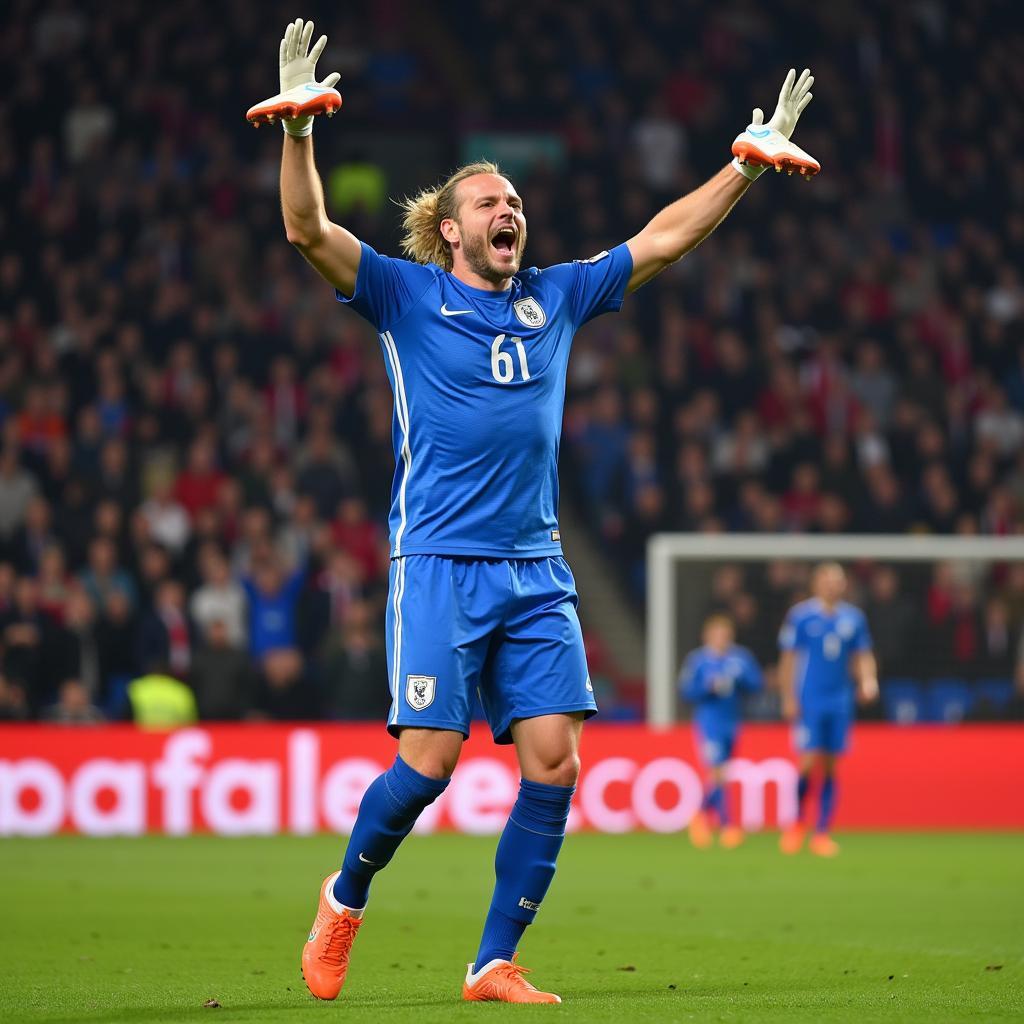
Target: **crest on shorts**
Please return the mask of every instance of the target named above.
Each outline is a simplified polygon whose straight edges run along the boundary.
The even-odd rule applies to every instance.
[[[525,297],[514,302],[513,309],[519,321],[529,328],[542,328],[546,322],[546,313],[534,297]]]
[[[406,700],[411,708],[416,711],[422,711],[430,705],[434,698],[436,686],[436,676],[414,675],[407,675]]]

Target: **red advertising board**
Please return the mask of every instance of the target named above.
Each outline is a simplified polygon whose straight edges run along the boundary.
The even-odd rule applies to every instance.
[[[395,745],[382,727],[369,725],[253,725],[204,726],[171,732],[148,732],[125,726],[78,729],[37,726],[0,726],[0,835],[48,835],[64,830],[95,835],[210,832],[228,835],[349,831],[365,786],[393,760]],[[934,829],[1024,828],[1024,726],[902,727],[865,724],[856,730],[852,751],[842,763],[838,827]],[[619,832],[641,829],[670,832],[683,828],[701,803],[702,776],[689,728],[656,731],[640,726],[592,725],[584,731],[584,764],[569,828]],[[417,823],[418,832],[449,829],[484,835],[501,830],[519,784],[512,748],[494,746],[481,728],[467,744],[451,786]],[[747,829],[772,828],[793,818],[796,774],[786,726],[749,726],[744,730],[731,769],[730,799]]]

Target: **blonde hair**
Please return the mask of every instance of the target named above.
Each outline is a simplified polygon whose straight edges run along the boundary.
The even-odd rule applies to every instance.
[[[420,264],[434,263],[449,271],[454,267],[451,247],[441,234],[440,225],[443,220],[457,217],[456,187],[461,181],[479,174],[503,174],[497,165],[489,161],[479,161],[459,167],[442,185],[424,189],[414,196],[404,198],[399,204],[403,210],[401,247],[404,254]]]
[[[724,613],[713,613],[706,618],[703,624],[703,631],[705,632],[710,629],[717,626],[725,627],[734,632],[735,628],[732,618],[728,615]]]

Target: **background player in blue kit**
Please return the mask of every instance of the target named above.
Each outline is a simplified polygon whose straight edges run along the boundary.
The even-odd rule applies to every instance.
[[[800,851],[806,833],[803,820],[812,773],[820,767],[821,779],[818,819],[809,847],[814,853],[833,857],[840,849],[829,834],[836,803],[836,758],[846,750],[855,711],[852,683],[856,684],[857,699],[867,703],[878,697],[877,669],[867,622],[861,610],[841,600],[846,588],[846,575],[840,564],[826,563],[816,567],[812,579],[813,597],[794,606],[788,613],[780,634],[779,680],[785,716],[795,724],[795,741],[800,758],[797,821],[784,831],[779,847],[788,855]]]
[[[514,959],[519,939],[540,908],[553,876],[579,769],[578,749],[583,720],[597,711],[584,655],[573,577],[560,551],[557,464],[569,348],[576,330],[594,316],[619,309],[624,297],[687,253],[712,231],[767,165],[813,174],[818,163],[789,141],[814,79],[789,72],[770,122],[757,110],[752,124],[732,145],[738,158],[698,189],[662,210],[633,239],[587,260],[521,270],[528,228],[523,204],[513,185],[490,163],[471,164],[405,203],[404,261],[380,255],[327,217],[311,141],[313,116],[340,108],[336,74],[317,84],[314,69],[327,37],[310,47],[313,26],[300,20],[288,26],[278,54],[282,92],[248,111],[253,122],[285,119],[280,195],[287,238],[348,304],[377,328],[394,396],[393,436],[396,460],[390,519],[391,557],[387,639],[392,705],[387,728],[399,739],[395,764],[367,787],[340,870],[326,877],[301,963],[308,988],[321,999],[339,995],[374,874],[388,863],[424,808],[444,792],[459,757],[478,689],[496,742],[515,744],[522,776],[520,791],[496,853],[496,886],[475,961],[468,966],[462,997],[473,1001],[558,1002],[529,984]]]
[[[680,681],[680,696],[694,705],[694,720],[700,754],[708,769],[708,780],[702,807],[691,821],[689,828],[690,840],[701,849],[712,844],[715,819],[721,830],[720,843],[724,848],[734,848],[743,841],[742,827],[731,822],[725,794],[726,768],[735,746],[741,713],[741,695],[758,691],[762,685],[761,671],[750,651],[734,643],[734,626],[728,616],[717,614],[708,618],[703,627],[703,646],[691,652],[685,660]]]

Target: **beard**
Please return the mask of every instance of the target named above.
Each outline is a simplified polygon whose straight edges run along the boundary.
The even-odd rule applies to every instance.
[[[483,234],[463,239],[463,249],[466,261],[470,269],[481,278],[495,284],[500,284],[507,280],[519,270],[526,241],[525,229],[518,235],[514,261],[508,265],[499,265],[492,259],[490,241]]]

